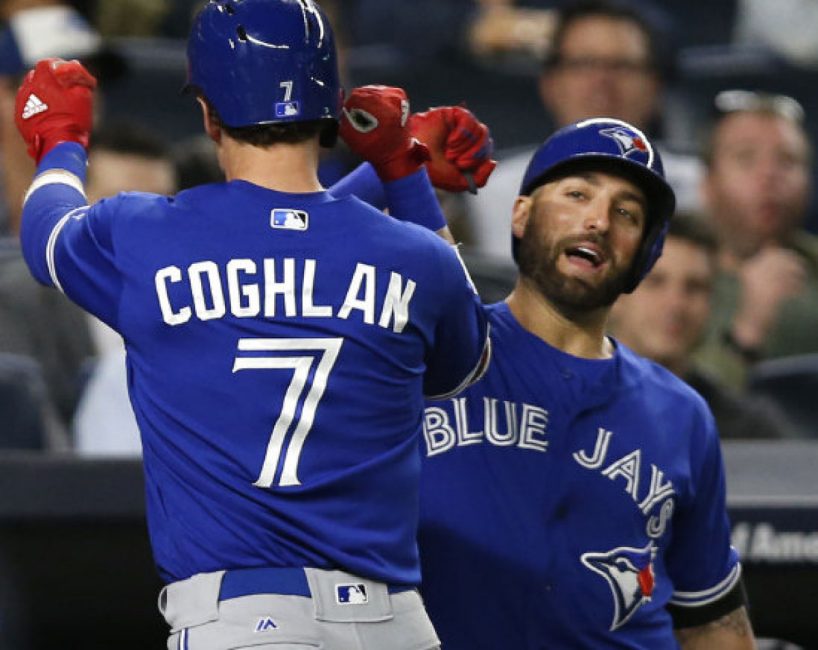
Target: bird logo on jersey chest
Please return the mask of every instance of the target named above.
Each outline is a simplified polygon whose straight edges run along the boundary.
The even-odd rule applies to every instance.
[[[626,623],[642,605],[651,601],[655,585],[654,560],[656,552],[655,547],[651,541],[645,548],[619,547],[606,552],[589,552],[582,555],[581,560],[586,567],[604,578],[608,584],[613,598],[614,612],[610,630],[614,631]]]

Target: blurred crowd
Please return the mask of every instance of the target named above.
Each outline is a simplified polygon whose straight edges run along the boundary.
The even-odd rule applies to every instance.
[[[514,277],[508,226],[519,180],[534,148],[555,128],[587,117],[606,116],[627,120],[659,140],[668,178],[678,195],[678,214],[668,236],[664,255],[639,289],[616,304],[611,335],[685,379],[709,401],[723,438],[818,438],[818,407],[809,394],[818,383],[818,247],[813,152],[818,116],[804,111],[818,94],[818,9],[812,0],[716,0],[589,0],[323,0],[341,38],[343,74],[347,87],[374,82],[404,86],[418,111],[430,105],[464,102],[494,131],[498,166],[487,186],[474,196],[439,195],[485,301],[503,297]],[[183,44],[197,0],[0,0],[0,449],[60,450],[99,456],[139,455],[139,440],[127,396],[124,351],[118,336],[80,311],[56,291],[39,287],[26,270],[17,240],[22,199],[35,171],[13,124],[14,93],[23,73],[41,57],[80,58],[99,79],[98,131],[92,137],[87,191],[90,202],[127,190],[169,194],[198,183],[221,180],[221,172],[209,143],[194,135],[199,130],[193,102],[178,96],[185,80]],[[322,181],[329,186],[358,163],[342,146],[327,155],[321,167]]]

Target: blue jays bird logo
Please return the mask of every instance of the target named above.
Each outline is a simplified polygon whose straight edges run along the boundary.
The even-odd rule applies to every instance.
[[[613,127],[615,128],[604,129],[600,130],[599,134],[612,138],[617,144],[622,155],[626,157],[633,153],[649,153],[648,146],[645,140],[637,133],[623,127]]]
[[[654,590],[655,580],[653,565],[656,550],[651,542],[645,547],[640,549],[629,547],[619,547],[606,552],[591,552],[581,555],[581,561],[585,566],[603,577],[608,583],[614,599],[614,616],[610,630],[614,631],[626,623],[642,605],[650,601]]]

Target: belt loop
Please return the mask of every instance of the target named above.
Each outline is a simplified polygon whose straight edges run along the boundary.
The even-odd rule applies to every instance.
[[[159,603],[159,608],[170,628],[172,633],[179,632],[184,628],[191,627],[218,620],[218,601],[221,582],[225,571],[197,574],[187,579],[169,584],[160,592]]]

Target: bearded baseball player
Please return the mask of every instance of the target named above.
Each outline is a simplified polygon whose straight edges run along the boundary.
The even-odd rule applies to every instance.
[[[520,277],[506,301],[486,307],[492,331],[493,361],[484,379],[445,402],[429,402],[425,411],[420,536],[424,598],[445,650],[597,650],[601,648],[747,650],[755,647],[744,599],[739,558],[731,547],[721,452],[713,418],[702,398],[667,370],[637,355],[604,333],[610,306],[621,293],[633,291],[659,257],[675,201],[653,143],[629,123],[603,118],[573,124],[553,134],[532,157],[513,208],[512,243]]]
[[[142,436],[149,533],[158,570],[166,584],[158,604],[170,628],[168,649],[207,650],[322,647],[337,650],[422,650],[439,644],[416,588],[420,578],[416,539],[420,464],[417,454],[425,396],[445,395],[465,386],[479,374],[488,352],[485,315],[457,253],[429,230],[388,217],[353,197],[336,198],[317,181],[319,145],[332,145],[337,132],[340,95],[332,30],[318,6],[310,0],[219,0],[208,3],[195,20],[188,46],[189,84],[201,103],[205,131],[216,144],[227,182],[198,187],[171,197],[128,192],[87,206],[83,187],[95,81],[77,61],[41,60],[19,88],[16,112],[18,126],[39,168],[25,200],[22,241],[27,262],[38,281],[57,288],[123,335],[127,347],[129,395]],[[392,93],[388,139],[379,138],[385,124],[370,124],[360,135],[382,147],[370,162],[387,190],[435,201],[423,164],[426,150],[410,136],[405,95]]]

